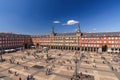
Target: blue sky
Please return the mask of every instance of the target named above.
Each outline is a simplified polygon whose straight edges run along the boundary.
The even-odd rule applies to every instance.
[[[77,23],[79,22],[81,27],[81,31],[84,32],[107,32],[120,31],[120,0],[0,0],[0,32],[9,32],[27,34],[49,34],[53,24],[55,28],[55,32],[60,32],[58,33],[67,32],[75,32],[75,31],[77,27]],[[71,23],[73,24],[68,24]],[[55,24],[54,22],[55,20]]]

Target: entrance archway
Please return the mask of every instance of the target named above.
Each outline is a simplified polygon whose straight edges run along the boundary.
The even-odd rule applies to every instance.
[[[37,42],[36,47],[37,48],[39,48],[39,44]]]
[[[23,43],[24,49],[28,49],[29,48],[29,44],[25,43],[24,45]]]
[[[102,52],[106,52],[108,48],[107,45],[103,45],[102,48]]]

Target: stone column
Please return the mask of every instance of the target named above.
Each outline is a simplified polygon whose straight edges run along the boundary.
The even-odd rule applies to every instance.
[[[89,47],[89,52],[91,52],[91,47]]]
[[[87,47],[87,53],[88,51],[88,45]]]
[[[92,52],[94,52],[94,47],[92,47]]]

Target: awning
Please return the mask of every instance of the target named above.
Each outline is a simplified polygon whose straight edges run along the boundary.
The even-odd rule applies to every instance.
[[[7,52],[16,51],[14,50],[16,49],[8,49],[3,51]]]
[[[36,46],[30,46],[34,48]]]

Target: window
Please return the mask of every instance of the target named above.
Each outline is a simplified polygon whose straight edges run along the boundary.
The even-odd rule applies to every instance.
[[[112,37],[112,41],[114,38],[115,37]]]
[[[99,41],[96,42],[99,43]]]
[[[111,42],[114,43],[114,41]]]
[[[118,38],[119,37],[114,38],[117,40]]]
[[[97,46],[98,47],[99,47],[98,43]]]
[[[118,47],[118,45],[115,46]]]
[[[110,39],[111,39],[111,37],[107,38]]]
[[[114,45],[111,46],[114,47]]]
[[[103,42],[106,43],[106,41]]]

